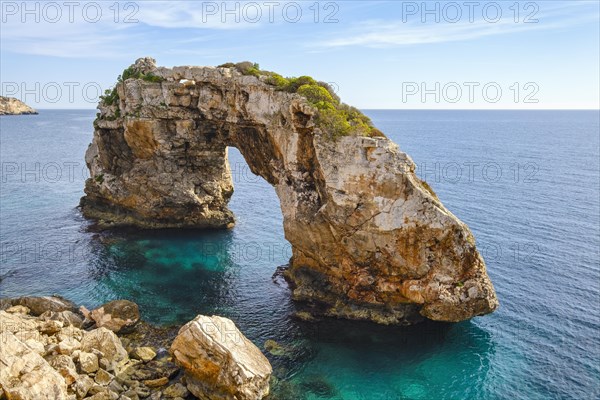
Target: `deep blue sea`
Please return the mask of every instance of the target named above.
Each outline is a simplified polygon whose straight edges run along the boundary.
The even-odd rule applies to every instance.
[[[229,231],[186,231],[94,233],[76,209],[87,173],[82,157],[92,137],[95,110],[42,110],[38,116],[0,117],[2,178],[0,204],[1,268],[0,296],[60,294],[89,307],[120,297],[137,301],[146,319],[159,324],[183,323],[200,313],[228,316],[261,349],[266,339],[274,339],[288,349],[286,356],[269,356],[276,376],[296,391],[297,399],[591,399],[600,399],[600,220],[599,111],[366,111],[376,125],[414,159],[419,173],[436,191],[445,205],[472,228],[502,305],[494,314],[458,324],[427,323],[411,327],[386,327],[348,321],[328,320],[313,324],[299,322],[289,317],[294,308],[286,284],[271,278],[277,266],[287,263],[291,250],[284,238],[280,209],[274,190],[263,180],[251,174],[237,149],[229,149],[235,189],[230,206],[237,218],[237,226]]]

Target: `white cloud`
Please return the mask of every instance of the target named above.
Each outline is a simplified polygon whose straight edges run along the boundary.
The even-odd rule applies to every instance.
[[[422,16],[418,13],[409,17],[405,15],[404,20],[372,20],[361,23],[355,28],[320,42],[318,46],[327,48],[332,47],[359,46],[378,48],[408,45],[438,43],[473,40],[488,36],[502,35],[533,30],[544,30],[557,29],[581,23],[598,21],[598,9],[589,7],[591,2],[547,3],[532,3],[544,5],[539,10],[529,9],[524,13],[522,9],[516,23],[514,11],[508,9],[513,3],[503,3],[503,13],[501,18],[493,23],[493,16],[487,20],[481,16],[470,21],[466,13],[456,23],[449,22],[452,18],[448,19],[440,18],[440,22],[435,22],[433,15],[425,16],[425,22],[421,21]],[[523,19],[533,11],[537,11],[531,18],[539,22],[523,23]],[[474,12],[475,17],[479,16]]]
[[[42,2],[32,2],[28,9],[32,13],[26,13],[21,2],[9,2],[16,5],[16,9],[8,9],[2,3],[2,17],[0,41],[3,51],[27,54],[72,58],[89,58],[120,57],[134,50],[139,53],[153,52],[159,45],[161,49],[169,49],[170,45],[206,41],[208,37],[192,36],[187,38],[180,35],[169,37],[170,32],[179,29],[195,29],[214,33],[220,30],[251,29],[258,27],[260,23],[253,23],[252,8],[243,12],[243,3],[239,6],[240,18],[236,22],[236,16],[224,14],[225,10],[208,8],[212,3],[221,7],[221,2],[149,2],[140,2],[118,3],[121,8],[116,12],[113,2],[102,3],[90,2],[96,5],[101,4],[99,15],[94,6],[84,12],[85,3],[80,3],[72,9],[60,2],[52,2],[59,6],[60,18],[56,18],[56,9],[45,9]],[[262,16],[260,22],[268,17],[268,13]],[[127,3],[133,5],[125,8]]]
[[[269,10],[260,2],[235,2],[227,3],[223,2],[203,1],[199,2],[189,1],[155,2],[139,3],[139,11],[136,16],[140,23],[159,28],[176,29],[186,28],[193,29],[247,29],[256,28],[261,23],[269,20]]]
[[[158,48],[163,52],[182,53],[197,53],[206,49],[191,49],[195,42],[218,43],[225,31],[243,35],[242,31],[268,26],[277,40],[283,20],[282,10],[287,1],[279,2],[275,9],[268,6],[269,2],[238,2],[232,3],[181,1],[166,2],[160,1],[138,1],[119,4],[120,8],[117,15],[113,2],[93,3],[102,5],[101,18],[96,22],[89,22],[94,19],[94,10],[84,14],[84,2],[75,8],[70,21],[68,9],[62,8],[62,18],[51,24],[43,14],[39,22],[35,22],[33,15],[23,15],[22,10],[14,14],[6,13],[5,4],[10,3],[24,7],[22,2],[3,2],[3,9],[0,40],[3,52],[9,52],[70,58],[131,58],[132,52],[136,55],[154,54]],[[591,1],[562,3],[540,2],[539,23],[535,24],[514,23],[510,14],[495,24],[485,22],[481,18],[473,23],[462,21],[456,24],[442,23],[435,24],[407,23],[398,20],[384,19],[356,23],[351,21],[361,20],[361,9],[376,10],[379,15],[393,15],[397,17],[400,4],[391,2],[374,2],[346,9],[344,24],[326,26],[332,31],[328,38],[319,32],[319,40],[306,41],[313,29],[307,25],[302,34],[308,52],[326,51],[331,48],[352,46],[383,47],[472,40],[486,36],[501,35],[535,29],[554,29],[598,19],[598,9],[590,6]],[[311,2],[303,3],[293,2],[302,6],[305,16],[300,22],[312,22]],[[502,3],[505,11],[510,3]],[[260,18],[257,13],[256,4],[260,9]],[[44,4],[39,1],[30,4]],[[58,5],[67,3],[51,2]]]

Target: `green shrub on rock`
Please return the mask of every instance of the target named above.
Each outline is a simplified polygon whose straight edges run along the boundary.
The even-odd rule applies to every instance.
[[[118,93],[116,87],[116,85],[112,90],[110,89],[106,89],[103,96],[102,94],[100,97],[101,101],[106,105],[110,106],[116,103],[119,99]]]
[[[142,79],[149,82],[160,82],[164,81],[164,79],[151,73],[145,74],[141,72],[136,70],[132,66],[123,71],[122,75],[118,78],[118,82],[124,81],[128,79]]]
[[[334,89],[331,86],[331,85],[325,82],[320,81],[316,83],[318,84],[318,85],[326,89],[330,94],[334,100],[338,103],[341,101],[340,97],[336,94]]]
[[[303,96],[310,102],[314,104],[321,103],[334,103],[334,100],[330,93],[324,88],[315,84],[306,84],[299,87],[297,91],[298,94]]]
[[[266,83],[276,87],[279,89],[283,90],[285,88],[289,85],[289,80],[278,74],[273,72],[269,72],[266,81]]]
[[[288,92],[293,93],[297,93],[298,89],[302,86],[305,85],[316,85],[316,82],[312,77],[308,76],[299,76],[301,77],[293,78],[288,78],[289,83],[285,89]]]
[[[329,133],[335,138],[342,136],[346,136],[350,134],[352,128],[350,124],[347,120],[344,115],[334,108],[330,108],[326,109],[321,109],[318,114],[316,118],[316,124],[324,130]]]
[[[318,82],[308,76],[303,76],[296,78],[284,78],[276,74],[272,73],[266,82],[275,86],[280,90],[292,93],[296,93],[306,98],[308,102],[318,110],[316,121],[317,126],[330,133],[333,138],[350,135],[360,136],[383,137],[383,133],[377,129],[373,127],[371,120],[364,114],[354,107],[341,103],[339,98],[328,84],[324,82]]]
[[[238,71],[244,75],[250,75],[258,77],[261,75],[260,67],[259,64],[250,62],[248,61],[244,61],[246,62],[242,62],[235,64],[234,65],[234,66]],[[233,63],[226,63],[228,64],[223,64],[225,65],[229,65]]]

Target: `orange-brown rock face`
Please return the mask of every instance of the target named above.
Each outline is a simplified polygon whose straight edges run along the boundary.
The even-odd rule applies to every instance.
[[[286,276],[292,285],[294,298],[308,304],[313,313],[344,318],[369,320],[386,324],[411,323],[423,317],[441,321],[459,321],[493,312],[499,304],[469,228],[447,210],[428,186],[416,178],[413,160],[385,137],[344,136],[334,139],[315,125],[316,110],[301,96],[276,90],[260,77],[242,75],[233,68],[194,67],[157,68],[151,59],[141,59],[132,67],[141,72],[159,77],[162,82],[149,82],[142,79],[128,79],[117,86],[119,98],[111,105],[101,104],[93,141],[85,157],[91,172],[82,201],[83,213],[107,225],[126,224],[147,227],[232,227],[235,219],[226,206],[233,189],[227,158],[227,145],[238,148],[253,171],[273,185],[280,200],[286,239],[291,243],[293,254]]]

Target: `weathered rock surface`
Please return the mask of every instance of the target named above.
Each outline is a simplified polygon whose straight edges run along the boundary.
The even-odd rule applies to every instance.
[[[25,297],[21,297],[10,299],[2,299],[6,307],[21,305],[28,308],[33,316],[39,316],[46,312],[60,312],[65,311],[76,312],[76,305],[72,302],[59,296],[50,296],[34,297],[29,296]]]
[[[122,340],[114,332],[104,327],[85,331],[71,322],[81,320],[81,316],[69,310],[57,311],[57,302],[47,298],[29,298],[28,304],[35,305],[40,316],[30,315],[30,308],[17,304],[24,298],[12,299],[1,299],[2,307],[7,310],[0,310],[0,398],[24,400],[53,399],[77,400],[85,398],[122,400],[146,398],[158,399],[163,398],[162,390],[171,387],[177,388],[181,386],[179,369],[169,357],[158,358],[153,348],[148,346],[158,336],[173,329],[150,328],[148,324],[139,324]],[[166,337],[158,338],[162,347],[164,339],[170,342],[175,335],[174,331]],[[129,359],[127,350],[140,356],[141,360]],[[70,308],[76,307],[73,303],[61,299]],[[171,388],[170,393],[182,393]],[[125,341],[131,347],[126,350]]]
[[[105,304],[98,308],[93,310],[89,314],[85,311],[86,317],[94,321],[97,327],[104,327],[114,332],[124,332],[129,331],[141,320],[138,305],[128,300],[115,300]]]
[[[157,354],[156,353],[152,348],[148,347],[137,347],[130,353],[133,358],[141,360],[145,362],[149,362],[155,358]]]
[[[53,311],[49,310],[41,314],[40,318],[44,320],[53,320],[57,321],[62,322],[64,326],[73,326],[77,328],[81,328],[83,323],[82,317],[74,312],[69,310],[57,311]]]
[[[91,399],[95,400],[176,399],[191,398],[190,393],[201,399],[261,399],[269,393],[269,380],[272,369],[267,359],[235,326],[233,322],[225,318],[199,316],[180,329],[152,327],[142,321],[121,337],[105,327],[84,330],[69,323],[71,318],[64,322],[47,317],[70,311],[53,311],[55,304],[47,301],[48,310],[38,309],[42,316],[31,316],[26,306],[10,306],[12,313],[0,309],[0,398],[11,400],[68,400]],[[18,299],[3,299],[5,305],[10,305]],[[163,350],[170,345],[174,359]],[[151,343],[162,348],[159,355]],[[184,368],[185,376],[174,360]]]
[[[412,322],[422,317],[443,321],[458,321],[493,312],[499,304],[470,229],[445,208],[430,188],[415,175],[415,164],[396,144],[383,137],[346,136],[335,139],[314,124],[319,112],[301,96],[276,90],[260,77],[242,75],[234,68],[193,67],[157,68],[152,59],[139,59],[131,70],[156,79],[131,78],[117,84],[114,98],[101,102],[93,140],[86,154],[86,161],[91,172],[81,204],[84,215],[99,220],[101,225],[133,225],[152,228],[175,227],[232,227],[235,218],[226,206],[234,190],[227,158],[227,146],[234,146],[240,150],[252,170],[274,186],[283,211],[285,236],[292,246],[293,255],[286,276],[293,286],[293,297],[310,305],[312,313],[391,324]]]
[[[113,364],[120,362],[128,358],[128,355],[119,338],[115,334],[115,333],[103,327],[85,333],[81,342],[81,350],[85,352],[93,352],[93,350],[99,350],[102,354],[103,357]]]
[[[15,115],[34,114],[38,114],[36,110],[27,105],[21,101],[15,98],[0,96],[0,115]]]
[[[67,400],[67,386],[64,378],[41,356],[20,340],[12,333],[8,331],[3,331],[1,336],[2,342],[0,349],[0,385],[8,399],[37,400]]]
[[[269,392],[269,381],[272,371],[270,363],[257,347],[240,332],[232,321],[226,318],[215,316],[210,317],[199,315],[192,321],[183,326],[171,347],[171,351],[176,361],[185,370],[187,387],[191,393],[201,399],[219,400],[223,399],[254,400],[264,398]]]
[[[80,352],[78,358],[80,369],[84,372],[89,374],[98,371],[99,367],[99,362],[98,357],[96,354],[85,352]]]

